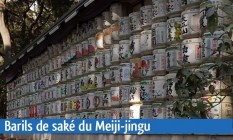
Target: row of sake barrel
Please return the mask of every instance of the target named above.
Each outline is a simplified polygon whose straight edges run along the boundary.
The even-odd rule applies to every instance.
[[[84,119],[123,119],[127,118],[136,119],[142,118],[149,119],[153,118],[153,119],[176,118],[176,116],[173,111],[173,101],[167,101],[163,103],[152,103],[151,105],[147,105],[137,104],[129,106],[124,106],[120,108],[115,107],[111,108],[106,108],[106,110],[96,109],[98,110],[89,110],[88,107],[91,107],[90,102],[83,103],[78,101],[79,102],[75,102],[65,101],[66,102],[58,101],[50,103],[24,108],[14,111],[8,113],[8,117],[18,118],[33,117],[48,117],[52,115],[65,114],[65,118]],[[206,116],[208,118],[216,119],[225,118],[232,118],[232,104],[231,97],[227,96],[226,97],[220,96],[208,96],[198,99],[192,99],[192,105],[194,108],[201,99],[206,105],[206,110],[208,110]],[[88,109],[83,109],[83,112],[80,112],[82,106]],[[73,112],[67,113],[72,110]],[[220,104],[220,100],[224,100],[221,102]],[[78,112],[74,112],[78,109]]]
[[[86,65],[80,61],[70,67],[65,68],[58,72],[54,72],[47,76],[45,76],[39,80],[24,85],[16,89],[17,90],[8,91],[8,101],[19,98],[19,97],[36,92],[40,92],[54,86],[62,87],[60,86],[68,87],[68,85],[72,85],[75,90],[71,89],[76,93],[81,93],[84,91],[101,88],[108,87],[115,84],[128,83],[135,80],[140,80],[141,78],[154,76],[157,72],[165,70],[164,64],[166,61],[167,70],[170,70],[167,68],[180,68],[178,61],[183,57],[185,61],[189,60],[190,56],[186,57],[185,55],[179,55],[179,49],[170,47],[167,52],[166,56],[165,58],[165,53],[157,54],[153,55],[143,56],[140,60],[140,58],[131,59],[129,63],[121,63],[118,65],[112,66],[101,71],[94,72],[83,75],[88,67],[81,67]],[[183,51],[185,53],[190,53],[185,48],[184,46]],[[57,85],[61,80],[64,84]],[[153,51],[158,53],[158,50]],[[197,54],[194,56],[192,57],[197,57]],[[199,58],[201,54],[198,54]],[[178,53],[173,51],[178,51]],[[68,82],[67,84],[63,82]],[[197,45],[197,49],[199,49]],[[208,67],[208,63],[206,66]],[[161,73],[164,74],[166,73]]]
[[[169,80],[175,77],[175,73],[172,74],[168,74],[165,78],[165,76],[159,76],[153,77],[153,80],[143,80],[139,82],[132,82],[131,84],[118,86],[116,87],[110,87],[110,83],[105,83],[106,85],[105,86],[110,88],[103,91],[90,92],[94,95],[94,94],[99,95],[103,95],[102,93],[108,94],[109,98],[110,99],[111,99],[111,95],[115,97],[113,99],[117,98],[118,105],[125,101],[127,103],[134,103],[142,101],[152,101],[156,98],[161,98],[177,96],[174,89],[174,86],[170,85],[168,87],[167,92],[166,89],[163,85],[165,84],[166,80]],[[30,105],[39,104],[50,101],[55,100],[69,96],[71,96],[75,94],[81,94],[85,93],[84,91],[88,92],[87,87],[91,87],[98,86],[102,84],[101,82],[96,82],[95,84],[91,84],[89,83],[86,88],[79,79],[77,80],[72,82],[55,86],[41,92],[36,93],[13,100],[9,100],[9,101],[7,106],[9,111],[10,110]],[[121,97],[125,97],[127,99],[119,98]],[[83,96],[90,95],[88,94],[84,94]],[[122,101],[119,100],[122,99]]]
[[[79,94],[85,97],[90,94],[95,95],[103,95],[99,93],[103,93],[108,94],[110,100],[112,96],[117,99],[117,103],[111,102],[114,105],[118,105],[122,104],[125,99],[120,97],[126,97],[126,103],[136,103],[142,101],[152,101],[158,99],[164,98],[177,97],[175,89],[175,84],[173,80],[177,73],[171,73],[164,76],[156,76],[151,79],[153,80],[142,80],[138,82],[125,83],[124,85],[120,84],[120,86],[114,86],[114,84],[111,85],[110,82],[112,80],[116,80],[114,76],[109,79],[105,79],[106,81],[104,83],[101,75],[95,78],[95,75],[89,75],[89,78],[99,80],[94,83],[87,79],[85,80],[81,78],[81,79],[69,82],[65,84],[56,85],[41,92],[37,92],[28,96],[23,96],[18,98],[14,100],[8,100],[8,110],[12,110],[17,108],[26,106],[30,105],[39,104],[55,100],[59,100],[60,98],[64,98],[72,96]],[[208,85],[202,89],[208,92],[205,94],[209,94],[209,86],[211,85],[215,87],[216,92],[226,88],[228,84],[231,84],[229,77],[224,82],[217,80],[215,80]],[[209,64],[205,64],[201,66],[204,69],[209,70],[213,78],[216,78],[217,71],[214,69],[208,69],[213,65]],[[188,96],[184,94],[181,96],[185,97]],[[8,95],[13,96],[13,93]],[[94,90],[101,90],[95,92]]]

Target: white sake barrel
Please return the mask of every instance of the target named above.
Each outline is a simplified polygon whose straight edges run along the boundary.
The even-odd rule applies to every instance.
[[[140,86],[141,88],[140,82],[135,82],[130,84],[129,97],[129,102],[131,103],[135,103],[140,102]]]
[[[150,28],[150,27],[152,23],[152,5],[148,5],[144,6],[140,8],[141,16],[141,20],[142,28]]]
[[[130,94],[130,86],[128,85],[121,85],[120,88],[120,96],[119,94],[120,98],[120,104],[128,104],[130,99],[129,100]]]
[[[88,56],[88,41],[83,41],[82,44],[82,55],[84,56]]]
[[[95,65],[97,69],[103,68],[104,66],[104,55],[103,51],[98,51],[95,56]]]
[[[142,26],[141,28],[142,25],[140,19],[140,11],[136,11],[138,12],[134,12],[129,14],[130,22],[130,28],[132,32],[137,32],[142,30]]]
[[[201,51],[201,47],[200,45],[202,40],[200,39],[202,38],[194,38],[192,39],[187,39],[182,42],[182,46],[183,62],[185,64],[192,64],[201,63],[202,60],[201,53],[202,55]]]
[[[111,58],[110,53],[110,49],[106,49],[103,51],[104,59],[104,66],[106,67],[111,65]]]
[[[111,118],[114,119],[119,119],[119,114],[120,108],[112,108],[111,111]]]
[[[89,38],[88,39],[88,54],[90,55],[94,55],[97,49],[95,37],[91,37]]]
[[[200,20],[199,9],[189,9],[191,10],[187,10],[181,13],[182,21],[182,38],[199,37],[199,36],[201,32],[199,18]]]
[[[140,75],[141,71],[140,73],[141,65],[141,59],[139,58],[133,58],[135,59],[130,59],[130,70],[131,78],[140,78]]]
[[[103,88],[104,87],[103,82],[103,73],[101,72],[96,72],[95,75],[95,80],[94,81],[96,89],[97,88]]]
[[[181,17],[177,17],[175,18],[171,18],[167,20],[167,42],[178,42],[182,40],[182,35],[181,37],[182,29],[181,31],[182,25],[182,21]]]
[[[124,82],[122,83],[126,82],[130,82],[130,63],[121,63],[120,66],[120,78],[121,82]]]
[[[83,74],[82,66],[82,64],[83,66],[82,61],[77,61],[76,64],[76,75],[79,76]]]
[[[111,47],[110,51],[110,55],[111,63],[118,62],[119,60],[119,44],[113,44]]]
[[[95,83],[95,74],[89,74],[88,77],[88,90],[96,88]]]
[[[166,97],[173,98],[173,97],[177,97],[178,95],[176,93],[175,86],[175,82],[173,81],[175,77],[176,79],[176,73],[170,73],[165,76],[167,85],[166,90]]]
[[[166,18],[167,14],[167,1],[163,0],[152,0],[153,6],[152,10],[153,20],[161,18]]]
[[[153,76],[154,75],[153,70],[153,62],[154,58],[153,60],[153,55],[147,55],[149,56],[145,56],[141,57],[141,75],[142,77],[147,76]]]
[[[141,106],[140,107],[140,119],[151,119],[152,117],[152,109],[151,105],[143,105]]]
[[[181,67],[178,62],[182,62],[183,58],[182,57],[181,45],[179,44],[174,44],[172,45],[168,47],[167,46],[166,53],[166,70],[173,70]]]
[[[109,87],[111,84],[111,79],[110,75],[111,77],[111,73],[110,69],[107,69],[103,71],[103,80],[102,78],[104,87]]]
[[[87,105],[86,109],[94,109],[95,108],[94,103],[94,101],[95,93],[87,93],[87,99],[86,97],[87,102],[86,100]]]
[[[153,49],[152,42],[152,30],[145,30],[141,32],[141,37],[140,42],[141,46],[140,50],[141,52],[148,51],[149,51]]]
[[[165,118],[168,119],[174,119],[175,117],[175,116],[173,112],[173,102],[171,101],[169,101],[165,103],[165,107],[166,111],[165,109],[166,113]]]
[[[111,91],[109,90],[105,90],[102,94],[102,99],[103,103],[102,101],[103,107],[111,107]]]
[[[89,56],[88,59],[88,72],[92,72],[96,71],[95,62],[95,56]]]
[[[129,58],[131,57],[130,52],[129,40],[121,40],[119,43],[120,47],[119,45],[119,52],[120,60],[130,59]]]
[[[165,112],[165,107],[161,105],[163,104],[159,103],[153,103],[152,106],[152,118],[155,119],[165,119],[165,115],[166,111]]]
[[[166,90],[164,86],[166,82],[165,76],[157,76],[153,77],[153,89],[154,97],[159,99],[161,98],[165,98],[166,96]]]
[[[120,66],[112,66],[110,67],[111,73],[111,84],[116,84],[121,82],[120,75]]]
[[[139,35],[134,35],[130,37],[130,54],[133,55],[140,54],[140,42],[141,36]]]
[[[110,88],[111,96],[111,105],[119,105],[120,103],[120,87],[112,87]]]
[[[84,73],[88,73],[88,69],[89,71],[88,66],[88,59],[86,58],[82,60],[82,72]]]
[[[168,4],[167,8],[168,12],[168,16],[170,16],[170,17],[179,15],[182,10],[181,5],[182,7],[182,2],[181,1],[183,0],[168,0]]]
[[[101,93],[102,95],[103,91],[96,91],[95,94],[93,102],[94,100],[94,107],[97,108],[102,107],[102,98]]]
[[[161,45],[165,44],[167,41],[167,23],[165,22],[158,22],[160,23],[156,23],[152,24],[152,44],[154,48],[156,48]]]
[[[130,24],[130,18],[128,17],[121,17],[119,21],[119,35],[121,39],[128,39],[131,33]]]
[[[84,76],[80,78],[80,81],[82,93],[84,91],[87,91],[88,87],[88,77],[86,76]]]
[[[165,71],[166,69],[166,53],[165,49],[157,49],[159,50],[154,50],[153,53],[154,60],[153,63],[153,71],[156,72],[161,71]]]
[[[151,80],[142,80],[144,81],[140,81],[141,88],[140,93],[142,102],[143,101],[152,101],[154,99],[153,90],[153,81]]]

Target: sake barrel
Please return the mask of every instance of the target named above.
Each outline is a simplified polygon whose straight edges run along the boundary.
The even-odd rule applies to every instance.
[[[165,22],[158,22],[160,23],[156,23],[152,24],[152,44],[154,48],[160,48],[160,45],[162,48],[167,41],[167,23]]]
[[[172,45],[167,48],[166,49],[166,70],[172,70],[177,69],[181,67],[179,63],[180,61],[181,63],[183,59],[182,57],[181,44],[174,44]]]
[[[201,63],[202,59],[201,54],[202,54],[201,51],[201,45],[200,47],[201,42],[201,38],[194,38],[192,39],[187,39],[182,42],[182,51],[183,57],[182,55],[183,61],[183,63],[186,64],[194,64]]]
[[[167,20],[167,42],[180,42],[182,39],[181,32],[182,34],[182,21],[181,17],[174,17],[176,18],[171,18]]]
[[[120,66],[120,79],[122,83],[126,82],[130,82],[130,63],[121,63]]]
[[[145,30],[141,32],[140,44],[141,46],[140,50],[141,52],[150,51],[153,49],[152,42],[152,30]]]
[[[131,57],[130,51],[129,40],[121,40],[119,43],[119,54],[120,60],[130,59],[129,58]]]
[[[111,96],[111,105],[119,105],[120,103],[120,87],[112,87],[110,88]]]
[[[130,94],[130,86],[128,85],[121,85],[120,88],[120,96],[119,94],[120,98],[120,104],[128,104],[130,99],[129,100]]]
[[[162,106],[162,103],[153,103],[152,106],[152,118],[155,119],[165,119],[165,112],[166,114],[165,108],[166,107]]]
[[[139,35],[134,35],[130,37],[130,53],[132,56],[135,55],[140,54],[140,40],[141,36]]]
[[[128,17],[121,17],[119,21],[119,35],[121,39],[125,39],[129,38],[130,34],[131,34],[130,23],[130,18]]]
[[[153,90],[153,81],[151,80],[142,80],[144,81],[140,81],[140,85],[141,85],[140,89],[140,93],[141,101],[152,101],[154,99]]]
[[[153,89],[154,97],[159,99],[161,98],[165,98],[166,96],[166,88],[164,88],[164,86],[166,82],[165,76],[156,76],[154,77],[153,78]]]
[[[140,119],[151,119],[152,117],[152,109],[151,105],[143,105],[141,106],[140,107]]]
[[[167,14],[167,1],[161,0],[152,0],[153,5],[152,12],[153,20],[164,18],[166,18]]]
[[[149,29],[152,23],[152,5],[147,5],[145,6],[144,6],[140,8],[141,16],[141,20],[142,28],[148,28],[149,26]]]
[[[182,38],[188,38],[199,37],[199,36],[201,32],[199,19],[200,17],[199,13],[199,9],[188,9],[190,10],[186,10],[181,13],[182,21]]]
[[[140,89],[141,91],[140,86],[141,88],[140,82],[135,82],[130,84],[130,88],[128,96],[130,97],[128,97],[129,99],[130,104],[131,103],[135,103],[140,102]]]
[[[153,55],[147,55],[149,56],[145,56],[141,57],[141,77],[148,76],[153,76],[154,72],[153,74]]]
[[[166,80],[166,86],[167,84],[166,89],[166,97],[173,98],[173,97],[177,97],[178,96],[175,89],[175,85],[174,78],[176,78],[176,73],[170,73],[165,76]]]
[[[182,7],[182,2],[181,1],[183,0],[168,0],[167,11],[168,9],[168,16],[173,17],[178,16],[182,10],[181,5]]]
[[[140,11],[136,11],[138,12],[133,12],[129,14],[130,22],[130,28],[132,32],[138,32],[142,30],[141,24],[142,26],[140,16]]]

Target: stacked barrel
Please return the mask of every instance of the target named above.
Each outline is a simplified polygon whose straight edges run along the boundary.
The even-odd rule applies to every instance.
[[[125,3],[113,3],[110,7],[94,18],[83,23],[78,24],[76,29],[70,33],[70,35],[59,43],[48,46],[48,50],[39,57],[33,59],[23,66],[23,75],[8,85],[8,118],[40,117],[53,118],[80,118],[84,119],[95,118],[152,118],[156,119],[169,118],[176,118],[173,112],[173,103],[180,98],[176,92],[173,80],[176,76],[177,71],[184,66],[192,70],[201,69],[206,68],[212,72],[214,78],[216,71],[207,68],[212,63],[204,63],[212,55],[220,43],[214,39],[221,36],[222,30],[216,30],[213,34],[206,30],[207,23],[205,10],[210,6],[214,4],[217,6],[222,4],[220,0],[211,0],[207,2],[201,2],[201,0],[155,0],[149,1],[147,0],[143,3],[139,3],[133,6]],[[232,108],[231,99],[228,95],[223,102],[209,111],[210,118],[232,118]],[[207,91],[204,96],[198,99],[214,102],[224,97],[214,96],[210,96]],[[227,21],[223,11],[219,10],[219,26]],[[215,86],[215,90],[220,90],[224,88],[219,80],[210,84]]]

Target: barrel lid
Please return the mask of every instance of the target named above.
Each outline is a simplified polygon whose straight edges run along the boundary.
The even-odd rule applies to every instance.
[[[187,39],[183,40],[182,44],[183,42],[183,44],[196,43],[201,43],[202,41],[202,39],[200,38],[193,38],[191,39]]]
[[[164,76],[166,77],[164,78],[168,79],[172,79],[176,77],[176,73],[170,73]]]
[[[145,84],[152,83],[152,80],[144,80],[140,81],[140,84]]]
[[[110,90],[119,90],[121,88],[119,87],[111,87]]]
[[[159,26],[166,26],[167,24],[167,22],[157,22],[159,23],[154,23],[152,24],[152,28]]]
[[[153,59],[154,58],[153,55],[148,55],[146,56],[142,56],[141,59]]]
[[[181,45],[180,43],[178,47],[178,45],[172,45],[166,48],[166,51],[171,50],[178,50],[176,49],[180,50],[181,48],[180,44]]]
[[[153,80],[164,80],[165,78],[165,76],[157,76],[153,77]]]
[[[154,53],[165,53],[166,50],[164,49],[157,49],[152,52]]]
[[[200,13],[200,9],[189,9],[184,11],[180,14],[183,15],[191,13],[195,13],[199,14]]]
[[[129,85],[139,85],[140,87],[140,82],[134,82]]]
[[[182,21],[181,17],[174,17],[176,18],[171,18],[167,20],[168,23],[173,22],[181,22]]]
[[[140,10],[151,9],[152,9],[152,5],[148,5],[141,7]]]

